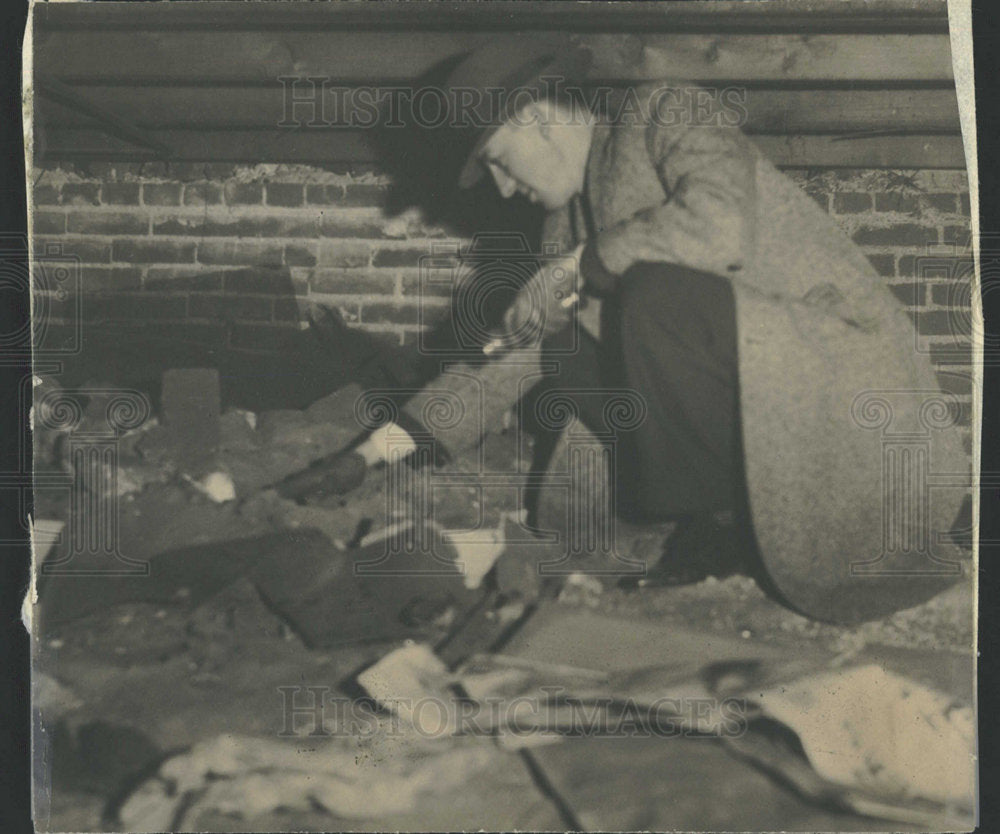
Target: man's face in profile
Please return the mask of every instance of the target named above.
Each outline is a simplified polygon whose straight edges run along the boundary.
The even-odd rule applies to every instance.
[[[563,208],[579,190],[582,179],[582,166],[568,150],[574,128],[569,111],[557,105],[530,104],[518,112],[517,116],[503,125],[484,146],[481,158],[492,176],[502,197],[507,198],[519,194],[551,211]]]

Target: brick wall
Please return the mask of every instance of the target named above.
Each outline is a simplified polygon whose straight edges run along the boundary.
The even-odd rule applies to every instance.
[[[80,298],[48,299],[54,327],[80,315],[88,327],[118,323],[222,340],[238,348],[280,348],[283,334],[299,327],[306,305],[316,300],[339,308],[347,324],[382,334],[397,344],[412,344],[421,327],[446,314],[448,289],[421,298],[418,261],[435,244],[460,245],[463,241],[445,229],[425,223],[415,210],[391,218],[381,208],[388,193],[388,179],[375,170],[328,171],[302,166],[115,164],[53,167],[34,172],[34,251],[62,251],[81,260]],[[790,175],[852,235],[890,287],[917,319],[921,348],[930,351],[947,375],[947,387],[966,397],[971,393],[968,308],[971,268],[967,247],[970,214],[967,177],[960,171],[790,171]],[[268,285],[251,267],[280,268],[284,286]],[[218,319],[224,307],[229,324],[223,329]]]

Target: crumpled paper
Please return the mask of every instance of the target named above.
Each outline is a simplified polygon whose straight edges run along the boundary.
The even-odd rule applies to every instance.
[[[976,776],[976,737],[975,718],[971,707],[957,704],[946,695],[872,664],[814,674],[763,691],[757,699],[763,713],[785,724],[797,733],[809,762],[821,777],[838,784],[893,798],[918,797],[968,809],[973,806]]]

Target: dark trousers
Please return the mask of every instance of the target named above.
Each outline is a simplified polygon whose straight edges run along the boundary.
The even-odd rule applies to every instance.
[[[745,494],[738,411],[737,349],[734,300],[730,282],[718,276],[664,263],[639,263],[623,274],[616,296],[604,303],[601,345],[584,335],[578,352],[558,355],[559,371],[535,390],[536,397],[554,388],[579,392],[629,388],[644,399],[647,416],[638,427],[616,433],[615,500],[620,514],[637,520],[660,521],[708,512],[731,511],[744,516]],[[581,419],[597,432],[608,432],[600,396],[577,395]]]

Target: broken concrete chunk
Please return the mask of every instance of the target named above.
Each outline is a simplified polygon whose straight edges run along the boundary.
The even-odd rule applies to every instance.
[[[411,727],[423,736],[449,735],[457,731],[457,700],[448,690],[455,678],[427,644],[408,643],[387,655],[357,676],[357,682],[383,707],[395,713]]]
[[[464,531],[444,531],[443,535],[446,541],[454,547],[457,553],[456,562],[463,575],[465,587],[471,589],[479,588],[483,579],[504,551],[505,545],[503,533],[503,523],[495,529]]]
[[[225,472],[217,471],[209,474],[202,479],[197,481],[185,475],[185,479],[201,493],[217,504],[236,499],[236,491],[232,478]]]

